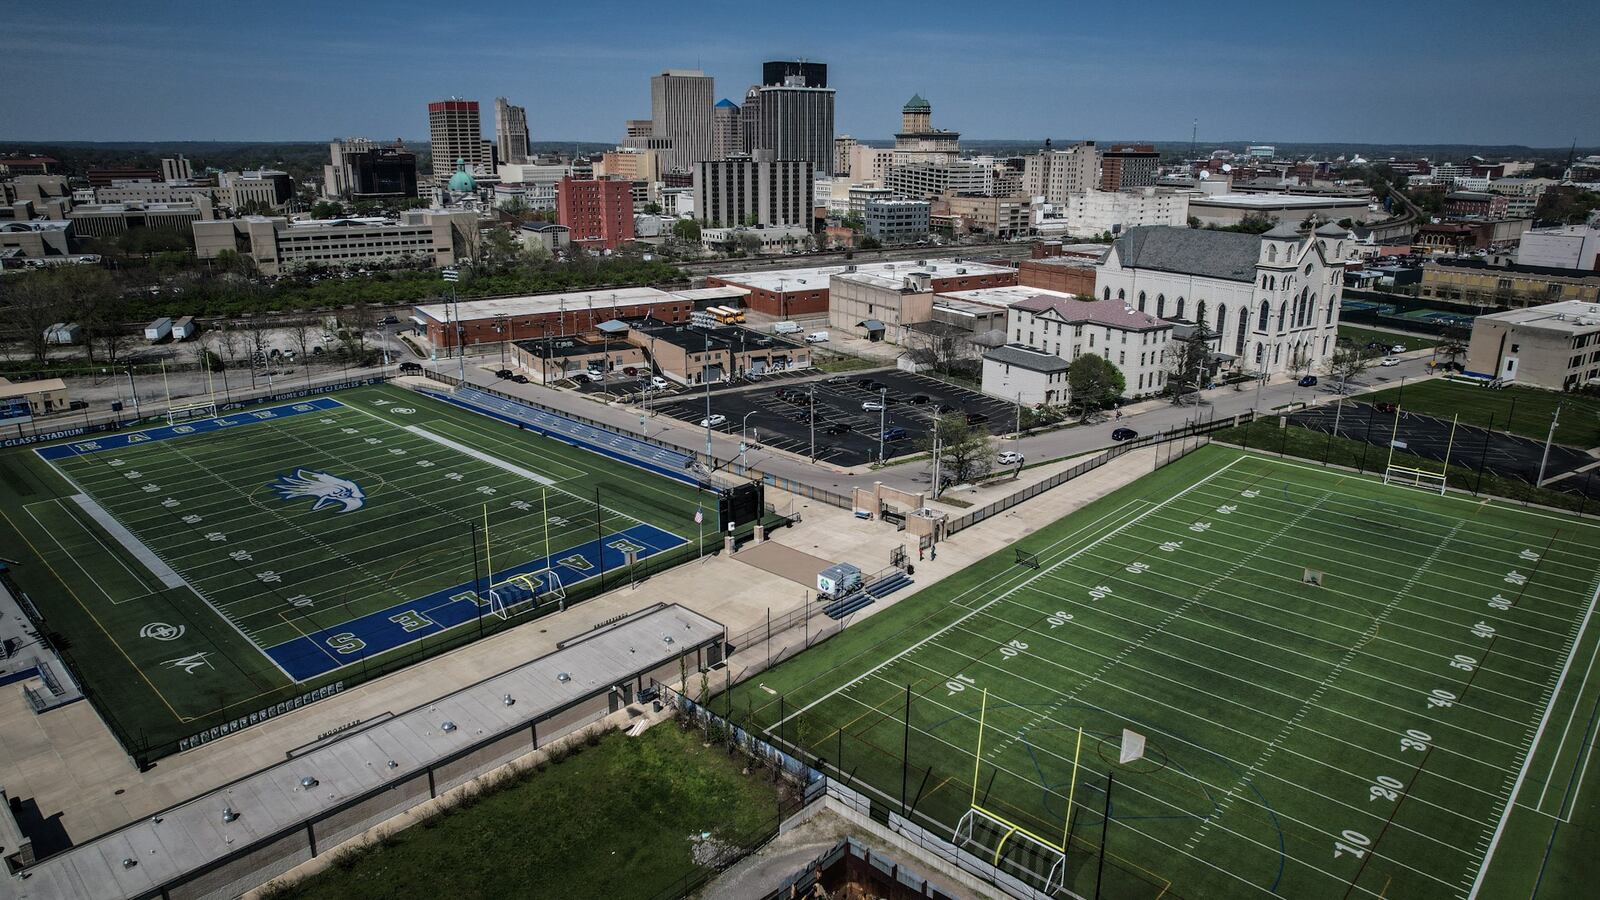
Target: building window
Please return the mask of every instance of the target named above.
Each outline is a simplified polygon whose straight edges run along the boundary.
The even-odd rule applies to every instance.
[[[1270,315],[1270,310],[1269,303],[1265,300],[1261,302],[1256,330],[1263,332],[1268,330]]]
[[[1146,295],[1142,290],[1138,296],[1137,310],[1141,312],[1144,312],[1146,308]]]

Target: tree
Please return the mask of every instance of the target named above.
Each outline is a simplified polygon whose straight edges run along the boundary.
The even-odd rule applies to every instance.
[[[1328,364],[1329,375],[1339,379],[1339,392],[1345,393],[1347,380],[1357,377],[1366,371],[1371,362],[1358,346],[1342,339],[1336,345]]]
[[[643,210],[645,214],[652,215],[659,215],[662,211],[662,207],[659,203],[651,201],[646,203]]]
[[[672,235],[686,242],[693,244],[699,244],[701,240],[701,226],[699,222],[693,219],[680,219],[673,224],[671,231]]]
[[[759,234],[749,231],[738,231],[735,238],[736,245],[747,254],[758,254],[762,248],[762,240]]]
[[[1206,332],[1208,338],[1211,336],[1207,323],[1207,305],[1205,299],[1201,299],[1197,301],[1194,320],[1202,331]]]
[[[842,218],[841,224],[855,232],[859,232],[865,229],[865,225],[862,215],[858,212],[850,212]]]
[[[1186,392],[1192,385],[1196,404],[1199,400],[1198,390],[1202,383],[1210,357],[1210,350],[1205,331],[1195,328],[1188,337],[1175,339],[1170,342],[1170,367],[1167,387],[1175,404],[1181,405],[1185,402]]]
[[[1121,395],[1126,387],[1125,379],[1115,365],[1097,354],[1085,353],[1074,359],[1067,370],[1068,402],[1078,407],[1080,417],[1087,418],[1088,414],[1102,404]]]
[[[1467,353],[1470,332],[1462,328],[1453,326],[1444,329],[1436,346],[1434,355],[1436,360],[1442,359],[1445,366],[1452,368],[1459,358]]]
[[[1187,226],[1192,229],[1197,229],[1201,227],[1201,222],[1198,217],[1191,215],[1187,217]]]
[[[318,220],[337,218],[343,214],[343,205],[322,199],[310,208],[311,217]]]
[[[37,364],[43,365],[48,351],[48,344],[45,332],[50,325],[60,321],[60,314],[66,309],[66,303],[56,284],[42,273],[29,276],[12,285],[0,280],[0,285],[5,285],[0,306],[4,308],[7,330],[16,342],[26,347]]]
[[[920,441],[920,449],[931,454],[934,450],[936,435],[941,480],[951,483],[966,483],[990,471],[994,465],[996,450],[986,430],[974,427],[967,422],[965,415],[958,412],[935,417],[935,428]]]
[[[516,237],[504,228],[490,228],[481,243],[480,262],[483,269],[487,274],[503,274],[512,270],[518,262],[522,249]]]
[[[1313,357],[1305,347],[1301,346],[1292,351],[1288,361],[1288,367],[1297,380],[1309,373],[1314,363]]]
[[[882,242],[877,238],[869,235],[862,238],[858,245],[860,249],[867,250],[873,250],[882,248]]]

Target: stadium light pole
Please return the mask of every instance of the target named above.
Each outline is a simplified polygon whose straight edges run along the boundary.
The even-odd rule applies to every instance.
[[[1539,469],[1535,484],[1536,487],[1541,487],[1544,481],[1545,472],[1554,432],[1558,426],[1559,416],[1562,405],[1558,402],[1552,417],[1543,450]]]
[[[878,444],[878,461],[881,466],[884,460],[884,431],[886,423],[887,387],[879,388],[880,394],[879,410],[880,414],[880,424]]]
[[[708,469],[715,469],[715,459],[713,453],[711,415],[711,397],[709,373],[709,366],[711,345],[709,329],[703,329],[704,345],[704,351],[701,374],[704,387],[705,405],[705,449]]]
[[[810,442],[810,458],[814,463],[816,459],[815,432],[815,382],[809,386],[808,407],[808,422]]]

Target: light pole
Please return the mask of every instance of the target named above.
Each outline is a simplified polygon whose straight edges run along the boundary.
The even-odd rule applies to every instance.
[[[815,385],[814,383],[809,386],[808,393],[808,423],[810,439],[810,459],[814,462],[816,458],[815,439]]]
[[[760,411],[758,410],[752,410],[744,415],[741,422],[741,447],[744,446],[746,438],[746,428],[749,417]]]
[[[1562,404],[1558,403],[1553,415],[1543,450],[1539,471],[1535,483],[1536,487],[1542,486],[1547,462],[1554,432],[1557,427]]]
[[[711,350],[710,333],[708,329],[703,329],[704,345],[704,351],[701,374],[704,387],[706,432],[705,437],[705,450],[708,468],[715,468],[715,460],[713,454],[713,449],[711,423],[711,398],[709,372],[710,350]]]
[[[886,400],[887,387],[879,388],[880,394],[879,408],[880,416],[880,424],[878,444],[878,461],[880,465],[884,462],[884,432],[886,421],[886,414],[887,398]]]

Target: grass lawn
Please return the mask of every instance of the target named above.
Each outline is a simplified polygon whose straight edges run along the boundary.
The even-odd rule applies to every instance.
[[[669,721],[633,739],[616,732],[541,771],[530,770],[506,785],[402,832],[368,850],[348,852],[323,872],[272,894],[277,900],[353,898],[444,898],[537,897],[606,900],[651,898],[700,870],[692,855],[700,834],[710,832],[715,841],[746,847],[776,826],[777,796],[767,770],[741,776],[743,760],[718,747],[704,748],[699,732],[686,733]]]
[[[1600,446],[1600,398],[1515,386],[1495,390],[1439,379],[1431,379],[1356,397],[1363,403],[1398,402],[1408,411],[1447,419],[1459,412],[1462,422],[1484,427],[1493,416],[1495,429],[1506,430],[1509,417],[1509,430],[1513,433],[1540,440],[1545,439],[1556,405],[1563,407],[1555,436],[1555,442],[1585,448]]]
[[[801,747],[882,807],[948,836],[962,820],[978,825],[960,834],[971,850],[1039,883],[1065,847],[1065,886],[1077,894],[1134,900],[1267,897],[1385,900],[1397,898],[1528,897],[1569,900],[1593,895],[1582,869],[1593,858],[1597,771],[1588,771],[1589,725],[1600,682],[1586,674],[1599,636],[1593,618],[1600,526],[1570,518],[1383,485],[1371,478],[1210,446],[1035,532],[1011,548],[1004,549],[735,689],[729,706],[779,744]],[[1143,758],[1120,762],[1124,728],[1146,736]]]
[[[1386,331],[1382,331],[1341,323],[1338,327],[1338,337],[1352,341],[1364,348],[1369,342],[1377,341],[1386,348],[1398,345],[1403,346],[1409,351],[1431,349],[1437,345],[1439,339],[1433,336],[1401,334]]]

